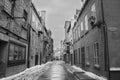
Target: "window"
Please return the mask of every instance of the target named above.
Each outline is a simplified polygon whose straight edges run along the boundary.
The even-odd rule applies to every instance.
[[[75,40],[77,40],[77,28],[75,31]]]
[[[80,26],[78,24],[77,28],[78,32],[78,36],[80,39]]]
[[[21,45],[11,42],[9,46],[9,50],[8,61],[8,66],[12,66],[21,64],[25,63],[25,58],[26,54],[25,56],[26,52],[26,47],[22,45]]]
[[[85,19],[85,30],[88,30],[88,16],[86,14]]]
[[[78,29],[76,29],[77,39],[78,41]]]
[[[79,47],[79,64],[81,64],[81,49]]]
[[[10,48],[8,49],[10,49],[9,54],[9,61],[15,60],[14,59],[14,55],[13,57],[14,53],[14,44],[10,44]]]
[[[83,22],[81,22],[81,31],[85,30],[83,28]]]
[[[77,48],[75,51],[75,62],[77,65]]]
[[[89,65],[90,61],[90,50],[88,45],[86,48],[86,64]]]
[[[76,59],[78,65],[79,63],[79,49],[76,49],[76,57],[77,61]]]
[[[77,50],[74,50],[74,64],[77,64]]]
[[[94,64],[100,65],[99,64],[99,45],[96,41],[96,43],[94,43]]]
[[[79,30],[77,26],[77,40],[79,37]]]
[[[92,16],[96,17],[96,8],[95,3],[94,3],[91,8],[92,14]]]
[[[76,39],[74,40],[77,40],[77,30],[75,28]]]
[[[95,3],[94,3],[91,8],[92,13],[93,12],[97,12],[96,11]]]
[[[75,35],[76,37],[75,32],[74,30],[74,32],[74,42],[76,38]]]
[[[72,34],[73,32],[73,42],[75,39],[75,35],[73,30]]]
[[[76,51],[74,49],[74,64],[76,64],[76,60],[75,62],[76,58],[75,55]]]
[[[81,35],[80,36],[81,31],[81,28],[79,24],[78,28],[79,26],[79,38]]]
[[[76,33],[74,28],[74,40],[76,40]]]

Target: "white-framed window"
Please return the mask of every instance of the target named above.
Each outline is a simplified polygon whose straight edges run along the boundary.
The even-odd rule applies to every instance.
[[[80,38],[81,28],[79,24],[78,26],[79,34],[78,32]]]
[[[85,30],[88,30],[88,15],[86,15],[85,18]]]
[[[81,23],[81,31],[83,31],[84,30],[83,23],[82,21]]]
[[[99,65],[99,44],[100,43],[96,42],[94,44],[94,63],[95,65]]]
[[[75,39],[75,32],[73,30],[73,42]]]
[[[76,41],[78,38],[78,33],[77,35],[78,31],[76,28],[75,32],[76,30]]]
[[[96,7],[95,2],[91,7],[92,16],[95,16],[96,18]]]
[[[74,31],[75,35],[75,42],[76,40],[76,30]]]
[[[74,29],[74,31],[74,42],[76,38],[75,31]]]
[[[77,27],[77,40],[79,37],[79,27]]]

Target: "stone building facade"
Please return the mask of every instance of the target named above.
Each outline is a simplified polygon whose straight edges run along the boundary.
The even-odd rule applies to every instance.
[[[0,69],[0,77],[3,77],[12,75],[20,72],[27,68],[27,60],[28,44],[28,29],[30,22],[29,23],[29,18],[30,14],[29,15],[30,7],[31,0],[0,0]],[[27,3],[24,2],[27,1]]]
[[[70,59],[70,55],[71,41],[70,42],[71,38],[70,40],[71,36],[70,34],[71,28],[71,21],[65,21],[65,27],[64,25],[65,31],[65,39],[63,43],[65,47],[64,52],[65,52],[64,56],[64,60],[66,63],[70,63],[71,62]]]
[[[43,39],[42,45],[43,43],[42,50],[42,57],[41,55],[42,59],[42,63],[44,63],[48,61],[51,61],[53,57],[53,46],[54,48],[53,43],[53,39],[51,37],[52,34],[50,30],[47,30],[47,28],[45,26],[42,31],[43,33],[43,37],[42,41]]]
[[[41,32],[43,25],[42,24],[41,17],[38,13],[38,12],[35,7],[33,3],[31,3],[31,27],[28,29],[30,30],[29,33],[29,40],[30,38],[29,42],[30,41],[29,45],[30,43],[29,48],[29,67],[30,67],[41,64],[41,49],[42,45],[40,41],[41,41],[41,36],[42,38],[41,33]]]
[[[119,9],[120,1],[118,0],[83,0],[82,2],[83,4],[81,8],[81,12],[80,12],[76,22],[75,23],[73,29],[73,43],[74,55],[74,59],[73,63],[78,66],[84,69],[92,72],[100,76],[104,76],[105,77],[109,79],[107,80],[119,80],[119,75],[120,69],[119,71],[120,64],[118,61],[120,60],[119,51],[120,46],[119,42],[120,40],[118,36],[119,36],[119,29],[120,19],[119,21],[120,14],[119,16],[120,11]]]
[[[44,15],[45,11],[42,11],[40,16],[39,12],[36,9],[34,5],[31,1],[32,0],[0,0],[0,78],[9,76],[15,74],[16,74],[24,70],[28,67],[33,67],[31,66],[39,65],[50,60],[52,60],[53,46],[53,40],[51,37],[52,34],[51,31],[46,29],[45,24],[45,17]],[[45,62],[44,60],[45,57]]]

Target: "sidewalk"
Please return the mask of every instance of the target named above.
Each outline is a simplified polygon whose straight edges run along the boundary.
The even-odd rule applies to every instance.
[[[66,64],[66,66],[70,72],[80,80],[106,80],[108,79],[102,76],[99,76],[91,72],[83,70],[83,69],[74,65],[72,66],[68,64]]]
[[[65,65],[65,66],[68,70],[69,71],[78,79],[81,80],[96,80],[94,79],[93,78],[88,76],[89,75],[85,75],[85,71],[84,70],[75,68],[68,64]]]

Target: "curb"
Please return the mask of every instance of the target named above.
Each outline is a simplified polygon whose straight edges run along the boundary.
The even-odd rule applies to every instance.
[[[79,80],[96,80],[84,74],[84,72],[73,72],[73,75]]]
[[[72,67],[68,64],[65,64],[65,66],[66,66],[68,71],[74,75],[78,80],[96,80],[84,74],[86,72],[79,72],[77,71]]]

